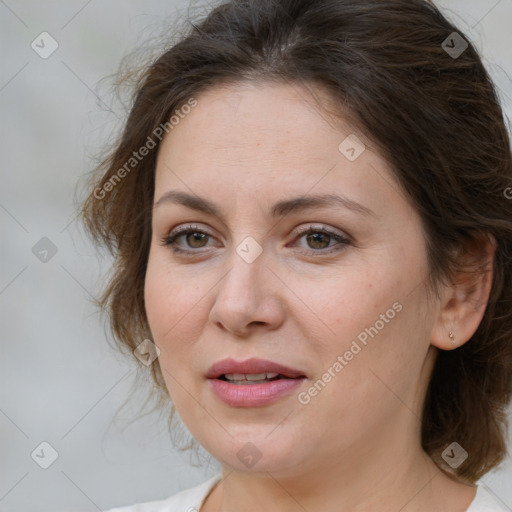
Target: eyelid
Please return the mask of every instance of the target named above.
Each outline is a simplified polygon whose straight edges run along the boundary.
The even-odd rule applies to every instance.
[[[317,232],[322,232],[345,239],[347,242],[353,240],[347,233],[328,226],[323,224],[310,223],[306,228],[304,225],[295,229],[292,233],[296,236],[300,236],[311,231]]]
[[[191,230],[195,230],[202,233],[207,234],[210,236],[213,236],[204,229],[196,224],[195,223],[191,223],[189,224],[184,224],[177,227],[171,230],[167,236],[169,237],[172,236],[177,236],[183,232],[187,232]]]

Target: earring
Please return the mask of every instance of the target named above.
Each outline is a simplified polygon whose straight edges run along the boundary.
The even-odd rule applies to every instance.
[[[449,337],[454,345],[456,342],[455,343],[455,339],[454,335],[450,330],[449,335]]]

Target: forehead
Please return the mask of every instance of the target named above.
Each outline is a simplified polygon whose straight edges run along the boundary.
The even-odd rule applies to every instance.
[[[360,203],[371,201],[372,207],[389,201],[398,190],[387,190],[394,179],[387,164],[380,155],[371,148],[371,142],[345,119],[330,115],[322,106],[333,112],[332,99],[323,89],[314,89],[316,100],[308,88],[294,84],[254,84],[249,82],[227,86],[212,87],[196,97],[197,105],[187,113],[162,141],[158,156],[155,189],[155,202],[167,191],[175,189],[205,197],[214,196],[222,203],[239,204],[240,208],[251,201],[269,200],[274,204],[280,199],[314,193],[323,194],[336,192]],[[363,149],[356,159],[350,159],[341,151],[354,134]],[[262,197],[255,195],[259,191]]]
[[[260,173],[274,162],[284,171],[288,165],[298,171],[305,162],[315,162],[327,170],[339,155],[338,145],[348,135],[357,130],[341,118],[326,111],[333,103],[333,98],[324,90],[316,86],[312,88],[292,83],[261,83],[243,82],[234,84],[211,87],[195,97],[196,106],[185,115],[181,115],[179,121],[164,138],[159,151],[159,164],[186,164],[188,168],[208,164],[208,172],[212,175],[212,167],[228,167],[231,163],[241,167],[251,167]],[[360,138],[365,137],[357,131]]]
[[[323,87],[316,84],[300,84],[293,82],[255,82],[246,81],[229,84],[222,84],[208,88],[198,96],[198,108],[191,112],[204,129],[214,128],[224,121],[254,130],[253,135],[257,136],[260,130],[267,133],[278,132],[285,134],[284,129],[307,132],[309,128],[302,123],[307,120],[318,125],[320,120],[338,130],[350,130],[350,125],[342,118],[348,116],[348,111],[344,112],[340,103],[336,109],[337,100]],[[224,133],[214,129],[210,136],[222,136]],[[328,110],[336,113],[338,115],[329,115]]]

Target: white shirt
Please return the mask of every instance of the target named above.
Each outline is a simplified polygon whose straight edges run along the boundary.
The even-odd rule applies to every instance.
[[[182,491],[164,500],[141,503],[129,506],[107,510],[106,512],[199,512],[201,507],[207,496],[213,488],[222,478],[220,474],[194,487]],[[506,512],[483,486],[477,486],[477,491],[475,497],[466,512]]]

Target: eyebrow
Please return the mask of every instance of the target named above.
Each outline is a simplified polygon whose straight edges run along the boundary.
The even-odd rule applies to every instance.
[[[296,197],[280,201],[274,204],[270,210],[270,214],[272,218],[284,217],[299,211],[317,208],[336,207],[341,207],[366,216],[378,217],[372,210],[358,203],[343,196],[332,194],[323,194],[321,195],[315,195]],[[160,197],[158,201],[154,204],[154,209],[165,203],[177,203],[191,209],[215,216],[225,221],[224,217],[218,206],[209,200],[205,198],[179,191],[168,191]]]

